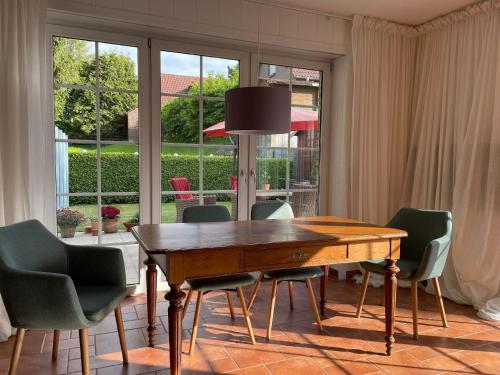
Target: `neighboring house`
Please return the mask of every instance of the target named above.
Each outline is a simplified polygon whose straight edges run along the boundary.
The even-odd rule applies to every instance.
[[[188,76],[169,74],[161,74],[161,94],[186,94],[193,83],[197,82],[200,78],[193,76]],[[138,120],[138,109],[136,108],[128,112],[127,118],[128,128],[128,140],[132,142],[138,142],[139,137],[138,128],[139,123]],[[175,97],[162,95],[161,98],[161,108],[166,103],[176,98]]]

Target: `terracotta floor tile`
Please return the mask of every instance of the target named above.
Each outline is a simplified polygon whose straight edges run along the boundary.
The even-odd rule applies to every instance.
[[[464,374],[500,374],[500,322],[488,322],[478,319],[473,308],[444,300],[450,328],[443,328],[433,295],[428,295],[422,290],[419,294],[419,340],[412,339],[412,318],[409,289],[399,287],[395,326],[396,340],[391,357],[385,356],[385,337],[384,308],[379,305],[381,289],[369,289],[362,318],[355,318],[356,306],[361,286],[350,281],[339,282],[331,277],[327,296],[326,316],[322,317],[324,332],[319,333],[313,319],[306,289],[299,285],[294,288],[294,311],[290,310],[287,287],[279,287],[271,342],[265,339],[270,298],[270,283],[264,283],[250,312],[257,344],[251,345],[237,299],[233,296],[236,318],[231,321],[225,293],[218,292],[205,295],[195,351],[192,356],[187,355],[192,326],[194,303],[190,305],[184,324],[182,348],[183,373],[196,375],[222,373],[250,375],[289,374],[378,374],[383,373],[408,375],[445,373]],[[169,375],[168,324],[168,302],[164,300],[164,293],[158,293],[156,348],[147,347],[147,308],[145,295],[127,298],[121,306],[125,323],[130,363],[124,372],[114,314],[110,314],[98,325],[89,329],[91,375],[125,374],[130,375]],[[61,332],[60,352],[57,364],[51,361],[53,331],[27,330],[18,375],[71,374],[81,373],[81,368],[78,330]],[[7,373],[14,339],[0,344],[0,373]],[[244,290],[247,301],[252,291],[250,286]],[[315,291],[319,293],[319,283],[314,280]]]
[[[337,375],[349,375],[354,374],[359,375],[372,374],[376,374],[381,373],[380,369],[374,365],[366,361],[351,361],[335,360],[334,365],[325,369],[328,374]]]
[[[266,365],[273,375],[305,374],[312,375],[321,374],[325,374],[324,370],[312,361],[306,358],[295,358]]]

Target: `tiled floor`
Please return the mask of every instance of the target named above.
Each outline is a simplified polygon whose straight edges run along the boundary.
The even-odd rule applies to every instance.
[[[183,355],[183,374],[207,374],[228,372],[234,374],[308,374],[438,374],[445,373],[468,374],[500,374],[500,323],[480,321],[471,307],[445,302],[450,329],[443,329],[433,296],[420,291],[420,336],[417,342],[411,338],[412,327],[409,290],[398,289],[398,300],[395,353],[390,357],[384,356],[383,309],[379,304],[381,289],[369,289],[365,311],[361,319],[354,318],[355,306],[361,287],[351,282],[340,282],[330,279],[328,313],[324,320],[325,332],[320,335],[315,326],[304,286],[298,284],[294,286],[295,310],[289,311],[287,288],[283,284],[279,287],[272,340],[268,342],[264,339],[270,293],[269,283],[265,283],[252,309],[252,320],[257,338],[256,346],[250,345],[239,309],[235,321],[230,320],[225,295],[216,293],[205,296],[196,350],[192,356]],[[127,369],[123,370],[113,315],[90,331],[92,373],[97,375],[125,374],[168,374],[167,302],[159,298],[158,307],[157,348],[146,348],[146,312],[145,297],[128,298],[123,307],[130,362]],[[65,332],[61,339],[58,365],[51,365],[50,354],[52,335],[39,331],[28,331],[18,374],[64,374],[80,372],[80,365],[77,332]],[[13,339],[0,345],[0,373],[7,370]],[[185,320],[184,350],[187,349],[193,316],[192,307]]]

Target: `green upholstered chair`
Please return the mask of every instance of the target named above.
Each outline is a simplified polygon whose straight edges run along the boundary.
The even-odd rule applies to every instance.
[[[194,352],[196,337],[203,296],[203,295],[213,291],[225,291],[229,307],[231,318],[234,319],[234,314],[231,296],[231,292],[236,292],[238,295],[245,321],[252,344],[256,344],[250,319],[243,294],[242,287],[255,284],[256,279],[252,274],[248,273],[186,280],[189,285],[189,290],[185,302],[182,316],[184,317],[187,311],[193,292],[198,292],[189,351],[189,355]],[[217,205],[207,205],[203,206],[194,206],[185,208],[183,212],[183,223],[213,223],[227,221],[231,221],[231,214],[225,206]]]
[[[274,309],[278,284],[282,282],[287,282],[289,292],[290,308],[293,309],[293,301],[292,288],[293,282],[304,282],[307,288],[313,312],[320,331],[322,331],[322,326],[312,286],[311,279],[321,277],[324,273],[321,267],[306,267],[302,268],[287,269],[262,272],[255,286],[250,300],[248,304],[248,309],[250,309],[256,297],[261,282],[265,280],[270,280],[273,282],[267,332],[266,338],[270,341],[271,335]],[[294,218],[293,210],[290,205],[286,202],[278,200],[272,200],[255,203],[252,207],[251,212],[251,220],[281,219],[290,219]]]
[[[60,330],[79,330],[83,374],[89,374],[88,337],[88,329],[102,321],[111,311],[115,312],[124,363],[128,360],[120,306],[126,295],[126,284],[124,262],[120,249],[107,247],[75,246],[66,244],[53,235],[38,220],[31,220],[0,228],[0,291],[12,326],[18,328],[9,371],[9,375],[16,373],[26,329],[46,329],[54,330],[54,336],[52,358],[56,361]]]
[[[443,271],[449,251],[452,233],[452,217],[449,211],[439,211],[403,208],[388,222],[387,227],[402,229],[408,233],[408,237],[401,239],[400,258],[396,264],[400,271],[397,275],[398,279],[411,281],[411,286],[413,321],[413,330],[414,338],[418,339],[418,282],[427,280],[431,280],[435,292],[437,305],[441,315],[443,326],[448,327],[447,321],[438,280]],[[360,318],[368,284],[370,273],[384,274],[385,261],[376,261],[362,262],[361,265],[365,271],[362,290],[356,316]]]

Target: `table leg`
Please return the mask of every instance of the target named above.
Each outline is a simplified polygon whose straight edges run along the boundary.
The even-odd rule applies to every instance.
[[[182,309],[183,311],[182,301],[186,295],[180,288],[182,284],[169,284],[171,290],[166,294],[166,298],[169,302],[168,313],[169,335],[170,366],[170,373],[173,375],[181,375],[182,335]]]
[[[154,339],[156,328],[156,312],[157,290],[157,271],[155,261],[149,256],[145,262],[144,262],[147,267],[146,276],[147,298],[147,305],[148,325],[147,332],[148,330],[149,346],[154,348]]]
[[[397,287],[397,280],[396,275],[399,269],[396,265],[396,260],[388,259],[386,261],[386,266],[384,267],[385,273],[385,306],[386,334],[385,338],[386,344],[386,353],[389,357],[391,354],[393,345],[395,341],[394,334],[395,308],[395,302]]]
[[[320,305],[321,315],[325,315],[326,296],[327,292],[327,287],[329,272],[329,267],[327,264],[326,266],[322,266],[324,273],[322,277],[321,276],[320,293]]]

